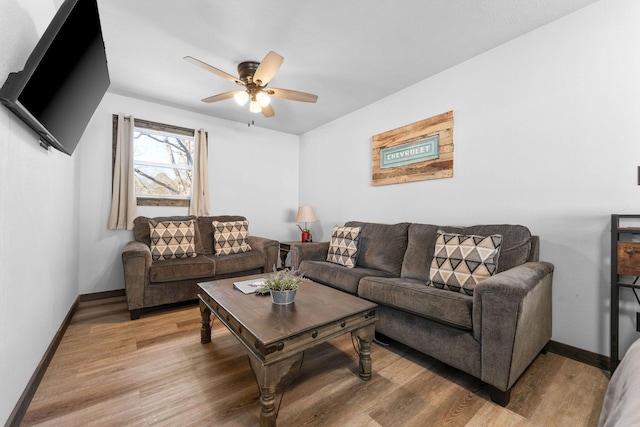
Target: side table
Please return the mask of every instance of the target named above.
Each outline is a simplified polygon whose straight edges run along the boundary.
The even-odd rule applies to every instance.
[[[286,260],[289,253],[291,249],[292,245],[299,244],[303,244],[302,242],[298,241],[290,241],[286,242],[279,242],[279,251],[281,263],[281,265],[280,269],[284,269],[286,266]]]

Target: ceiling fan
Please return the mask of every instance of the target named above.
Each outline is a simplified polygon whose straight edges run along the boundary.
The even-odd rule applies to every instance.
[[[234,98],[238,104],[243,105],[250,101],[250,111],[254,113],[261,113],[266,117],[273,117],[275,113],[270,103],[270,96],[289,100],[314,103],[317,101],[317,95],[287,89],[267,88],[268,84],[282,65],[284,58],[271,50],[261,62],[247,61],[240,63],[237,68],[239,77],[234,76],[197,59],[186,55],[184,59],[210,72],[244,87],[243,89],[225,92],[202,99],[203,102],[210,103]]]

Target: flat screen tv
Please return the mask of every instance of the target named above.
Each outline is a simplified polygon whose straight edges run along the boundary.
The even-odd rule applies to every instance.
[[[0,91],[0,101],[35,131],[39,135],[41,145],[46,147],[51,146],[69,155],[72,154],[110,83],[105,50],[96,0],[66,0],[61,6],[26,62],[23,71],[10,73]]]

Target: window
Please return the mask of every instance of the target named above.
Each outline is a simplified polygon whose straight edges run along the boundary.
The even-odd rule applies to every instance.
[[[134,130],[134,158],[135,192],[139,206],[142,199],[161,199],[186,200],[188,204],[192,194],[192,185],[194,140],[193,135],[189,136],[177,134],[169,131],[152,129],[138,125],[137,120]]]
[[[134,151],[133,162],[135,179],[134,186],[138,206],[189,206],[192,192],[193,163],[195,146],[194,135],[194,130],[143,120],[136,118],[133,137]],[[114,116],[114,130],[117,125],[117,116]],[[115,138],[116,132],[114,131],[114,159],[115,157]]]

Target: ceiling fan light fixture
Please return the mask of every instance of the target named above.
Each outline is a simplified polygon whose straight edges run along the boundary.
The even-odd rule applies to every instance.
[[[262,112],[262,108],[258,102],[253,100],[252,100],[250,104],[250,112],[254,113],[258,113]]]
[[[266,93],[262,92],[258,92],[256,95],[256,100],[260,106],[264,108],[270,104],[270,98]]]
[[[284,58],[271,50],[261,62],[245,61],[238,64],[238,78],[232,75],[190,56],[185,56],[184,59],[212,73],[244,88],[243,90],[232,90],[202,99],[203,102],[211,103],[234,98],[237,104],[244,106],[250,101],[249,109],[251,113],[260,113],[268,119],[276,114],[270,102],[272,97],[295,101],[315,103],[318,97],[315,95],[288,89],[277,89],[271,88],[267,89],[267,85],[278,71],[283,62]]]
[[[247,102],[249,99],[249,94],[245,91],[239,91],[234,94],[234,98],[237,104],[241,105],[239,106],[244,106]]]

